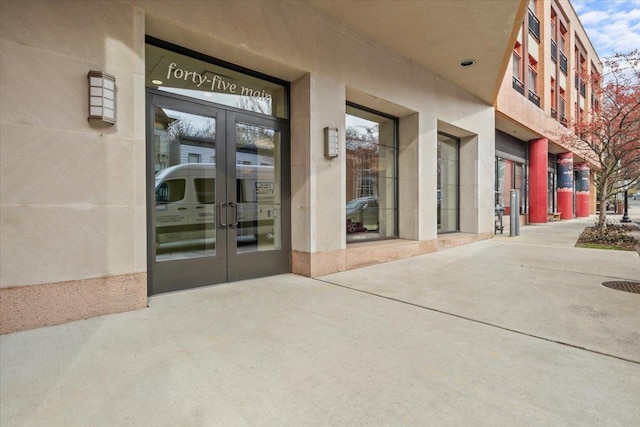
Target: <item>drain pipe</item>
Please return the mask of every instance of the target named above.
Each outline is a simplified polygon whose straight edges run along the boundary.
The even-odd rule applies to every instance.
[[[510,237],[518,236],[520,227],[519,220],[519,191],[514,189],[510,190]]]

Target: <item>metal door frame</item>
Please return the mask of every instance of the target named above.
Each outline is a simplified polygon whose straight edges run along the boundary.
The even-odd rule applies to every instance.
[[[179,95],[169,94],[152,89],[146,89],[146,147],[147,267],[148,295],[277,274],[291,272],[291,223],[290,144],[289,121],[203,101]],[[160,262],[168,269],[175,268],[175,274],[164,274],[172,284],[156,282],[157,270],[155,236],[155,188],[154,159],[155,145],[153,140],[156,104],[188,113],[216,118],[216,141],[220,133],[225,143],[216,146],[216,177],[224,177],[225,195],[235,195],[235,144],[228,142],[235,138],[236,122],[276,129],[281,134],[280,155],[281,250],[235,253],[236,244],[227,244],[227,231],[222,232],[226,241],[218,245],[218,233],[222,231],[218,226],[220,214],[216,218],[216,256]],[[220,187],[216,178],[216,193]],[[220,273],[224,269],[224,278]],[[211,280],[207,279],[209,271]],[[220,202],[216,197],[216,205]]]

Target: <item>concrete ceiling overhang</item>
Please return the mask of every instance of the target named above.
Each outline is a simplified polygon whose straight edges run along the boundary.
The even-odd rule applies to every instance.
[[[526,141],[537,139],[543,136],[535,132],[521,124],[514,121],[513,120],[497,111],[496,112],[495,117],[496,129],[521,140]]]
[[[530,141],[544,136],[532,130],[521,124],[514,121],[501,113],[496,111],[495,119],[496,129],[523,141]],[[548,138],[548,152],[551,154],[557,154],[566,152],[571,150]],[[588,162],[593,165],[597,163],[593,160],[589,160],[584,156],[574,152],[574,163],[584,162]]]
[[[505,0],[312,0],[307,0],[311,6],[341,22],[369,38],[377,44],[406,58],[460,87],[489,104],[494,105],[498,90],[506,69],[513,45],[527,6],[527,1]],[[471,67],[460,67],[461,61],[470,59],[476,61]]]

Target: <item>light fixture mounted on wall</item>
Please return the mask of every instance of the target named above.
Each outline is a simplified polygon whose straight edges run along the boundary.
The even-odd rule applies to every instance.
[[[325,144],[324,155],[326,158],[331,159],[338,157],[339,151],[339,139],[338,128],[324,127],[324,140]]]
[[[116,101],[115,80],[115,76],[99,71],[93,70],[88,72],[89,92],[89,120],[96,119],[113,125],[116,121]]]

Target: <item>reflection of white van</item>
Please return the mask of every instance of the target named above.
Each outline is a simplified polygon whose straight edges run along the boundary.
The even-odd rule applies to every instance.
[[[216,198],[215,179],[215,163],[186,163],[169,167],[158,172],[155,178],[155,207],[156,243],[158,247],[197,245],[211,245],[215,242],[217,207],[225,200]],[[237,229],[237,235],[254,237],[273,233],[279,198],[274,180],[274,166],[236,165],[236,178],[237,206],[227,203],[224,209],[230,213],[222,220]]]

